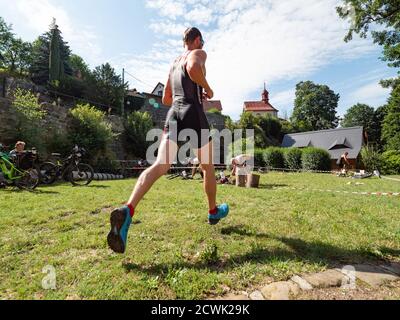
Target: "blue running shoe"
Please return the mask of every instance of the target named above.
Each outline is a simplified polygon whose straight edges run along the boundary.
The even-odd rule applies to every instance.
[[[110,223],[111,221],[111,230],[107,237],[108,245],[114,252],[119,253],[124,253],[126,249],[128,232],[130,226],[132,222],[132,218],[131,218],[129,209],[127,206],[114,210],[111,214]]]
[[[228,216],[229,212],[229,208],[228,204],[223,204],[217,207],[217,214],[214,215],[210,214],[209,213],[208,220],[209,224],[211,225],[215,225],[219,223],[221,219],[225,218]]]

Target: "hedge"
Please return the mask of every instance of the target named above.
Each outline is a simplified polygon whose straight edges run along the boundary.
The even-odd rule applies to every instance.
[[[400,174],[400,151],[390,150],[392,151],[387,151],[382,154],[381,159],[382,163],[381,165],[381,169],[383,174]]]
[[[331,169],[331,158],[329,154],[326,150],[315,148],[305,148],[302,152],[302,165],[304,170],[311,170],[330,171]]]
[[[264,157],[265,164],[267,167],[274,168],[284,168],[284,152],[282,148],[276,147],[271,147],[266,149],[265,148],[263,159]]]
[[[302,169],[302,150],[298,148],[287,148],[289,149],[285,149],[284,156],[285,167],[292,170],[297,170]]]

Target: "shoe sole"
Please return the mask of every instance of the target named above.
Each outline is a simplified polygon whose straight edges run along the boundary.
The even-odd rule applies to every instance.
[[[121,254],[125,252],[125,246],[122,239],[120,235],[120,231],[123,225],[125,220],[125,216],[124,211],[120,209],[115,209],[111,214],[110,221],[111,225],[111,229],[108,235],[107,240],[109,247],[116,253],[121,253]]]
[[[208,225],[213,225],[213,226],[218,224],[221,220],[222,219],[209,219],[208,223],[210,224]]]

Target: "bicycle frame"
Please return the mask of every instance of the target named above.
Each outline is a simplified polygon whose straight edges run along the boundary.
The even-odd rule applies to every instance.
[[[4,175],[5,180],[9,183],[11,183],[23,177],[25,173],[17,168],[16,167],[16,166],[7,159],[1,155],[0,160],[0,170]]]

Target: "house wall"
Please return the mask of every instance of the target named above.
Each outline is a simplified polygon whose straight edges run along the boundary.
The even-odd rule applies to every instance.
[[[349,159],[351,169],[362,169],[361,163],[362,162],[358,160],[360,159]],[[331,166],[332,170],[338,170],[340,169],[338,165],[337,164],[338,159],[332,159],[331,162]]]

